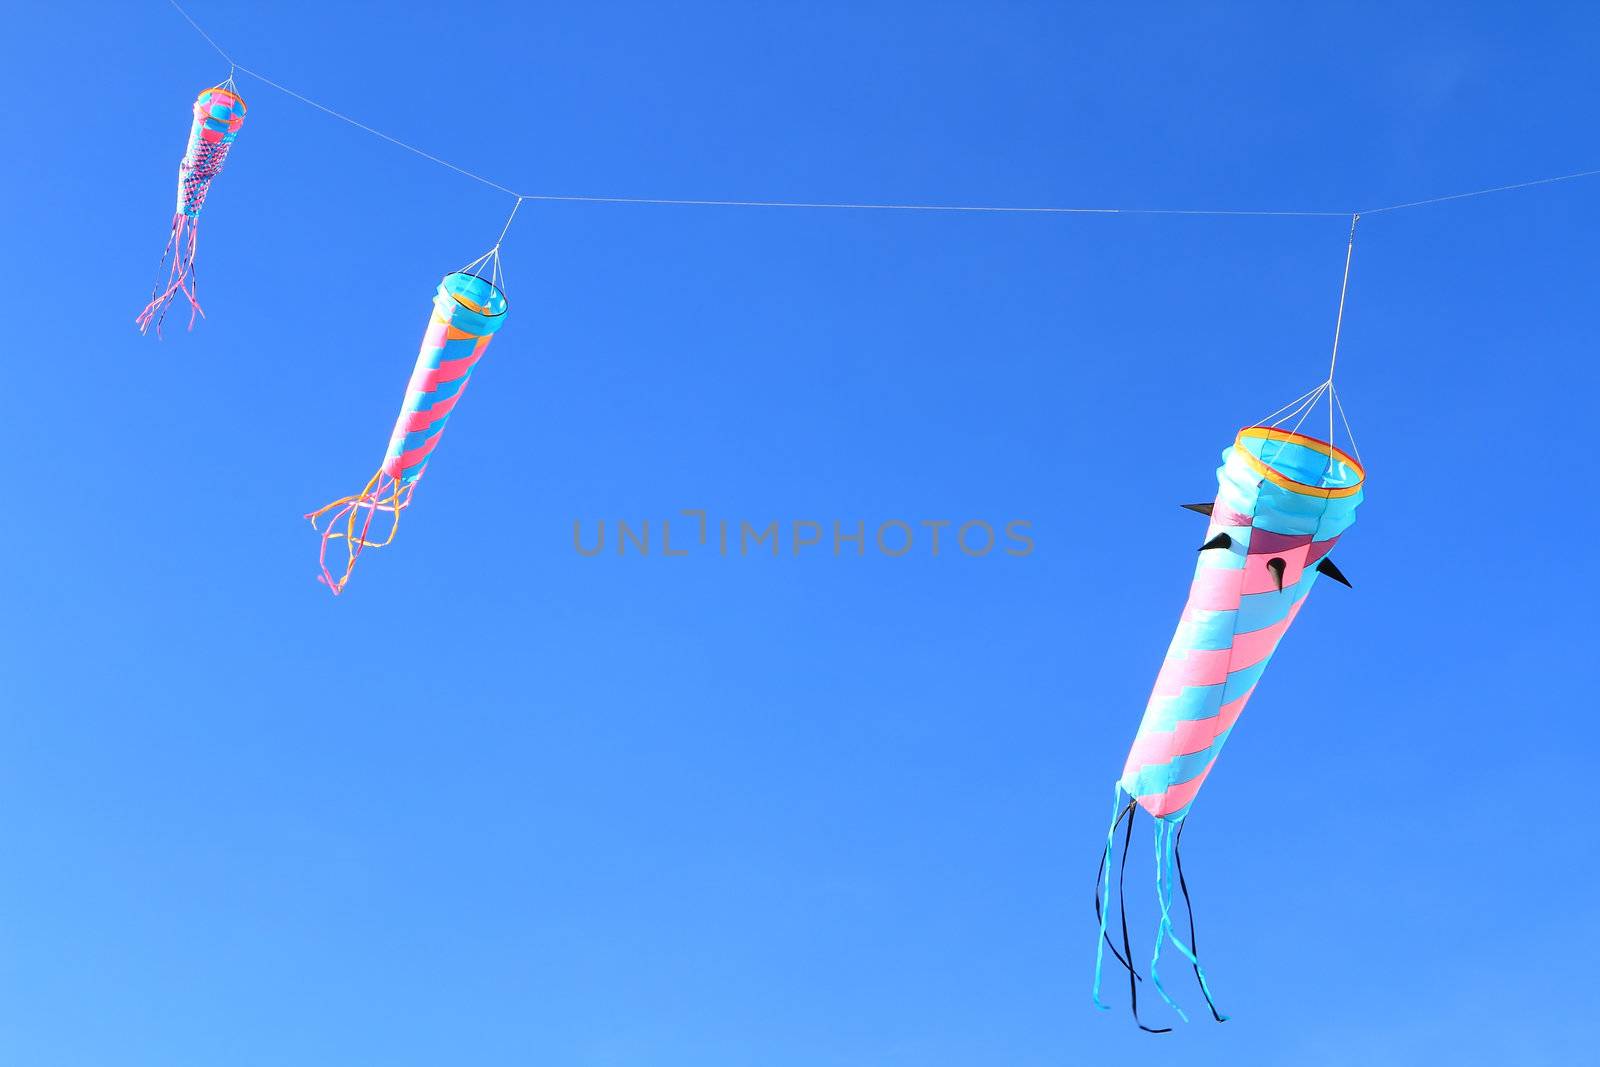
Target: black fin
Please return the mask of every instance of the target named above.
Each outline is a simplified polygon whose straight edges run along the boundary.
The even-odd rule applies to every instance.
[[[1203,515],[1212,516],[1214,507],[1213,503],[1193,503],[1180,505],[1181,507]]]
[[[1350,582],[1330,559],[1325,557],[1316,566],[1316,571],[1348,587],[1353,588]]]
[[[1286,561],[1278,556],[1267,560],[1266,567],[1274,578],[1278,591],[1283,591],[1284,574],[1286,569]]]
[[[1230,548],[1233,543],[1232,538],[1225,531],[1216,535],[1200,547],[1199,551],[1204,551],[1216,548]]]

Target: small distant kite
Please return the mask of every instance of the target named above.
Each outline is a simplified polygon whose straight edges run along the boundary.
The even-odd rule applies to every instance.
[[[193,105],[193,120],[186,150],[180,163],[176,210],[151,299],[135,321],[143,333],[154,323],[158,333],[169,305],[181,294],[191,306],[190,329],[202,311],[196,295],[195,264],[198,221],[211,181],[219,174],[245,118],[246,105],[234,90],[231,80],[201,92]],[[164,286],[160,280],[160,269],[167,267],[169,257],[172,263]]]
[[[1142,1030],[1165,1033],[1138,1020],[1138,974],[1133,965],[1124,909],[1120,953],[1108,938],[1112,851],[1119,824],[1127,820],[1122,860],[1124,871],[1136,810],[1141,807],[1155,819],[1156,886],[1160,918],[1148,975],[1158,994],[1186,1020],[1186,1016],[1163,988],[1157,969],[1163,942],[1169,939],[1191,965],[1213,1016],[1222,1022],[1195,950],[1192,910],[1187,944],[1174,930],[1171,914],[1175,887],[1190,900],[1177,849],[1184,818],[1283,635],[1293,621],[1319,575],[1350,585],[1327,555],[1352,522],[1363,497],[1364,472],[1360,463],[1329,443],[1277,428],[1254,426],[1241,430],[1218,471],[1219,491],[1214,503],[1183,505],[1210,518],[1186,605],[1116,788],[1112,820],[1097,878],[1095,903],[1099,925],[1093,993],[1099,1008],[1103,954],[1107,946],[1128,972],[1133,1013]]]
[[[362,549],[389,545],[397,532],[401,511],[408,506],[416,486],[480,358],[505,319],[508,304],[498,284],[498,255],[494,251],[460,271],[446,275],[437,288],[433,311],[383,463],[359,494],[341,498],[305,516],[322,535],[320,555],[321,580],[336,595],[343,591]],[[326,560],[330,540],[343,540],[348,554],[343,573],[336,579]],[[372,530],[378,513],[390,516],[386,535],[379,539]],[[473,272],[493,256],[495,269],[490,280]],[[324,528],[317,523],[331,512]]]

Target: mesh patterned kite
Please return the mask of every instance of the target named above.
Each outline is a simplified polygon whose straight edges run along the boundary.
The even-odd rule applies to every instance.
[[[400,513],[407,506],[449,419],[491,338],[504,322],[508,302],[495,282],[470,272],[493,256],[496,269],[492,276],[498,281],[498,256],[493,252],[461,271],[446,275],[437,288],[432,314],[383,463],[361,492],[335,501],[307,515],[316,529],[319,519],[332,512],[321,532],[320,579],[336,595],[343,591],[362,549],[391,544],[398,528]],[[326,560],[330,540],[343,540],[348,554],[343,574],[335,579]],[[379,512],[390,517],[387,534],[379,541],[371,529]]]
[[[1192,967],[1213,1016],[1221,1022],[1195,951],[1192,910],[1187,944],[1173,929],[1174,881],[1189,905],[1177,847],[1183,820],[1278,645],[1320,574],[1349,585],[1327,554],[1353,521],[1362,497],[1363,470],[1359,462],[1328,443],[1293,432],[1255,425],[1241,431],[1223,457],[1215,503],[1184,506],[1211,517],[1187,601],[1116,788],[1113,816],[1095,890],[1099,924],[1093,996],[1100,1007],[1101,964],[1106,946],[1127,970],[1135,1020],[1140,976],[1133,966],[1124,908],[1121,953],[1108,938],[1112,847],[1119,824],[1127,822],[1122,863],[1124,871],[1137,807],[1155,819],[1156,885],[1160,919],[1148,976],[1162,999],[1187,1019],[1163,988],[1157,970],[1163,942],[1169,939]]]
[[[212,180],[220,171],[243,122],[247,107],[234,90],[231,79],[223,85],[203,90],[195,101],[190,137],[179,170],[176,210],[151,299],[135,321],[144,333],[153,323],[159,331],[169,305],[181,294],[191,306],[190,328],[197,314],[204,316],[196,296],[195,265],[198,219]],[[166,268],[169,257],[172,263],[164,286],[160,280],[160,270]]]

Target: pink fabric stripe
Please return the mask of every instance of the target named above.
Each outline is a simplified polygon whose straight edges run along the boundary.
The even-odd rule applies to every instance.
[[[464,393],[465,385],[453,395],[439,400],[427,409],[408,412],[402,415],[400,422],[395,431],[409,433],[429,429],[433,423],[448,415]]]
[[[1128,755],[1123,772],[1124,777],[1133,777],[1144,766],[1165,764],[1178,757],[1203,751],[1234,725],[1253,692],[1253,688],[1244,695],[1223,705],[1217,715],[1202,719],[1178,721],[1173,731],[1156,731],[1138,734]]]
[[[1216,737],[1231,729],[1236,722],[1253,693],[1254,685],[1244,695],[1223,705],[1217,717]]]
[[[1192,609],[1220,611],[1235,610],[1239,607],[1243,588],[1244,571],[1240,569],[1213,567],[1206,567],[1197,570],[1192,583],[1187,607]]]
[[[1164,764],[1176,757],[1202,751],[1211,745],[1218,733],[1217,715],[1208,718],[1178,721],[1174,730],[1142,733],[1137,737],[1129,753],[1124,770],[1124,775],[1136,774],[1142,766]]]
[[[1186,782],[1175,784],[1162,793],[1143,796],[1136,798],[1139,804],[1154,817],[1162,817],[1180,809],[1193,800],[1215,762],[1214,758],[1200,774]]]
[[[1303,597],[1292,606],[1283,620],[1262,629],[1235,635],[1231,659],[1228,667],[1229,673],[1256,665],[1271,655],[1282,636],[1292,623],[1304,601]]]
[[[1227,648],[1215,650],[1192,650],[1167,659],[1163,663],[1154,687],[1154,696],[1178,696],[1184,687],[1215,685],[1225,681],[1229,670],[1229,660],[1233,650]]]
[[[442,361],[436,368],[419,368],[414,374],[409,386],[413,391],[432,392],[440,383],[455,381],[469,373],[479,358],[481,349],[468,356],[453,360]]]
[[[409,472],[403,461],[403,457],[394,457],[385,461],[382,469],[384,473],[395,480],[399,480],[406,476]]]
[[[425,461],[442,436],[443,428],[437,433],[427,439],[416,448],[402,453],[386,461],[383,469],[397,480],[403,473]]]
[[[1284,619],[1272,625],[1258,630],[1235,635],[1231,648],[1212,650],[1192,650],[1166,659],[1163,663],[1154,687],[1153,696],[1179,696],[1184,687],[1216,685],[1224,682],[1230,673],[1255,665],[1271,655],[1281,637],[1292,623],[1304,601],[1304,596],[1290,608]]]
[[[1166,762],[1171,758],[1166,755],[1165,746],[1170,738],[1171,734],[1151,732],[1137,734],[1126,758],[1121,776],[1124,781],[1136,775],[1144,766]]]

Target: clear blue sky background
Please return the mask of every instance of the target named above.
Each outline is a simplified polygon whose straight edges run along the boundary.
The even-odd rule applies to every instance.
[[[31,6],[2,70],[11,320],[0,800],[0,1059],[28,1065],[893,1065],[1558,1063],[1592,1051],[1595,845],[1587,764],[1596,699],[1590,562],[1600,179],[1370,218],[1361,225],[1341,359],[1344,390],[1371,473],[1367,505],[1336,556],[1358,588],[1318,588],[1196,805],[1185,850],[1214,988],[1236,1020],[1153,1039],[1090,1005],[1091,879],[1115,779],[1184,596],[1201,525],[1175,505],[1208,497],[1231,433],[1323,377],[1344,250],[1344,220],[930,215],[530,203],[505,248],[512,308],[391,549],[367,557],[339,601],[315,583],[315,540],[299,514],[359,487],[380,459],[439,276],[487,248],[510,201],[244,78],[250,116],[203,218],[200,262],[209,321],[159,342],[133,329],[165,236],[190,100],[227,68],[164,3]],[[194,4],[193,13],[245,64],[391,133],[529,192],[668,197],[1350,210],[1596,166],[1598,16],[1584,6],[1362,4],[1289,17],[1279,5],[851,4]],[[660,519],[697,506],[729,520],[1031,520],[1032,557],[579,558],[572,522]],[[1152,928],[1144,848],[1132,903],[1144,947]],[[1173,965],[1171,986],[1203,1014],[1190,978]]]

